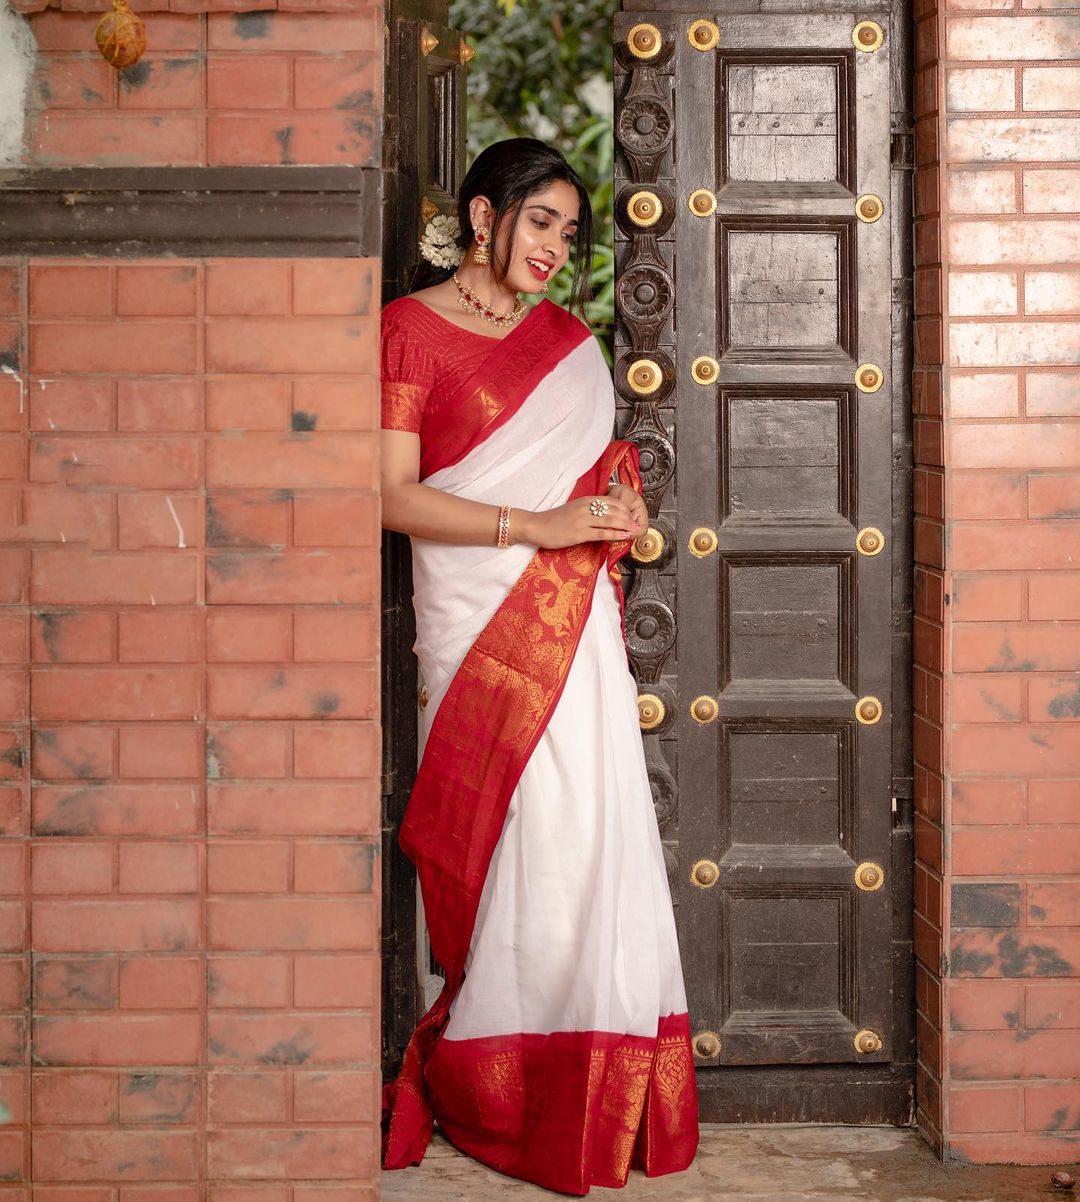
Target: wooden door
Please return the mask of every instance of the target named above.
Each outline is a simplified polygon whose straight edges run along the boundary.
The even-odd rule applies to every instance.
[[[656,802],[676,903],[704,1118],[722,1121],[910,1121],[912,1110],[907,628],[909,624],[905,400],[908,266],[902,230],[909,220],[902,95],[892,65],[899,22],[883,11],[858,14],[787,5],[784,13],[629,11],[616,17],[619,255],[617,365],[622,427],[641,447],[653,529],[635,548],[627,618]]]
[[[465,66],[469,55],[461,33],[449,27],[445,0],[395,0],[387,8],[385,31],[386,124],[384,134],[383,303],[407,292],[420,260],[417,242],[433,213],[454,211],[454,201],[465,167]],[[411,648],[415,639],[409,539],[385,531],[382,554],[383,895],[382,936],[382,1051],[384,1076],[391,1077],[398,1071],[408,1038],[423,1008],[418,959],[416,872],[397,846],[397,833],[414,780],[417,763],[417,665]]]

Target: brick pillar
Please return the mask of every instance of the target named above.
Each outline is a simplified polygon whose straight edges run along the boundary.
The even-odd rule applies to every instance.
[[[923,1126],[935,1143],[977,1161],[1053,1162],[1074,1160],[1080,1108],[1080,710],[1076,674],[1080,660],[1080,371],[1080,168],[1080,70],[1074,57],[1080,44],[1080,17],[1026,0],[985,11],[929,0],[916,11],[918,254],[915,398],[918,472],[916,695],[918,702],[919,821],[920,1103]]]
[[[341,258],[301,247],[267,258],[238,252],[174,256],[164,227],[158,255],[148,253],[144,226],[169,181],[161,176],[129,211],[139,253],[115,236],[109,256],[16,255],[0,271],[0,444],[0,1060],[0,1085],[14,1121],[0,1132],[0,1169],[10,1198],[27,1196],[31,1151],[37,1198],[61,1202],[371,1202],[377,1197],[379,732],[378,727],[377,246]],[[54,167],[367,165],[377,162],[381,11],[209,14],[146,11],[151,50],[146,62],[116,78],[92,46],[94,15],[46,10],[30,18],[40,51],[27,139],[29,163]],[[256,224],[267,198],[255,190],[240,208]],[[222,178],[187,174],[183,188],[219,188]]]

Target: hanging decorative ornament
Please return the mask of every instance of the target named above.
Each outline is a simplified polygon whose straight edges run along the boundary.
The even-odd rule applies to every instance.
[[[139,61],[146,49],[147,41],[145,24],[130,8],[126,0],[112,0],[112,11],[104,14],[96,24],[94,36],[99,50],[109,64],[119,71],[131,66]]]

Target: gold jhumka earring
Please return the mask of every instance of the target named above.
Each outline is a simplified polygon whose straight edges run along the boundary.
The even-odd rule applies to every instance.
[[[476,247],[473,256],[474,263],[478,265],[488,265],[490,261],[490,250],[488,245],[490,233],[488,227],[479,227],[474,232]]]

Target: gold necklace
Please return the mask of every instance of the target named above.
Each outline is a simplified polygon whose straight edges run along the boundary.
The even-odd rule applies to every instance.
[[[520,299],[516,299],[512,312],[497,313],[490,305],[479,298],[467,285],[462,283],[456,271],[452,278],[458,290],[459,305],[468,312],[474,313],[482,318],[502,327],[508,328],[516,323],[526,311],[527,307]]]

